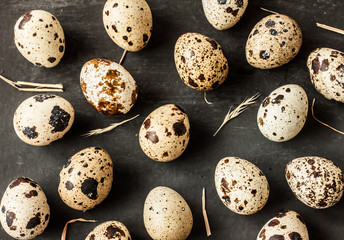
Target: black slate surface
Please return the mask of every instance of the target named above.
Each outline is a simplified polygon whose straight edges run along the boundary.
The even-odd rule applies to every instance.
[[[344,238],[343,200],[328,210],[314,210],[304,205],[294,197],[284,178],[284,166],[291,160],[297,157],[312,155],[327,157],[344,170],[343,137],[319,124],[309,116],[304,128],[296,138],[284,143],[274,143],[264,138],[259,131],[255,120],[259,103],[252,106],[238,118],[232,121],[214,138],[214,133],[231,105],[237,105],[245,98],[259,91],[262,95],[259,102],[274,89],[284,84],[293,83],[301,85],[306,91],[310,100],[317,97],[316,112],[319,117],[340,129],[344,129],[344,104],[327,100],[315,90],[310,81],[305,62],[310,51],[318,47],[329,47],[342,50],[344,36],[317,28],[314,22],[319,22],[344,29],[344,2],[332,0],[301,0],[251,1],[241,21],[229,31],[217,31],[206,21],[200,0],[148,0],[154,18],[152,38],[145,49],[136,53],[128,53],[123,66],[135,77],[139,87],[139,98],[135,106],[126,116],[110,117],[99,114],[85,99],[79,85],[79,75],[82,65],[88,60],[99,57],[119,61],[123,51],[112,42],[105,31],[102,21],[102,11],[105,1],[95,0],[67,0],[44,1],[0,0],[0,68],[5,76],[14,80],[64,84],[66,92],[58,94],[71,102],[76,111],[76,119],[71,131],[61,140],[44,147],[34,147],[21,142],[14,132],[12,121],[14,111],[21,102],[35,93],[21,93],[5,83],[0,81],[0,194],[4,192],[9,182],[20,176],[27,176],[37,181],[46,193],[51,209],[51,219],[47,229],[38,239],[59,239],[65,222],[73,218],[98,219],[99,223],[109,220],[118,220],[126,224],[134,239],[150,239],[144,228],[142,213],[145,197],[152,188],[161,185],[171,187],[180,193],[190,205],[194,218],[194,226],[189,239],[206,239],[201,209],[201,187],[207,188],[207,209],[213,235],[209,239],[255,239],[261,227],[281,209],[295,210],[303,216],[309,229],[310,240],[336,240]],[[84,213],[73,210],[66,206],[59,197],[57,190],[59,179],[58,174],[67,159],[80,150],[91,146],[101,146],[109,152],[114,162],[114,185],[108,198],[93,210]],[[207,105],[203,100],[202,93],[187,87],[180,79],[174,65],[173,50],[177,37],[186,32],[199,32],[215,39],[220,43],[229,59],[230,71],[228,79],[222,86],[208,94],[208,99],[215,104]],[[271,70],[254,69],[246,61],[244,51],[247,36],[255,24],[268,13],[261,11],[260,6],[291,16],[298,22],[303,32],[304,42],[300,52],[293,61],[282,67]],[[263,170],[269,180],[271,191],[268,203],[260,212],[251,216],[240,216],[228,210],[218,198],[214,185],[214,172],[217,162],[225,156],[237,156],[251,161]],[[180,158],[170,163],[159,163],[149,159],[141,150],[136,135],[143,120],[154,109],[166,103],[176,103],[186,110],[191,122],[191,138],[188,148]],[[13,39],[13,26],[21,14],[34,9],[42,9],[53,13],[59,20],[65,32],[66,42],[65,56],[57,67],[50,69],[36,67],[23,58],[15,46]],[[80,135],[91,129],[108,126],[111,122],[118,122],[140,113],[139,118],[109,133],[84,139]],[[76,223],[69,227],[68,239],[83,239],[98,223]],[[0,229],[0,240],[12,239]]]

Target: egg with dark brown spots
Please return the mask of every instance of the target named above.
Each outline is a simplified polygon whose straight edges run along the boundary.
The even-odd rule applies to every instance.
[[[279,67],[291,61],[298,53],[302,44],[302,33],[300,28],[296,21],[287,16],[279,14],[274,14],[266,17],[261,20],[255,25],[250,34],[246,43],[246,58],[249,64],[256,68],[269,69]]]
[[[130,234],[128,230],[124,224],[118,221],[107,221],[97,226],[94,230],[89,233],[85,240],[100,240],[104,239],[125,240],[131,240],[131,238]]]
[[[65,52],[65,41],[63,29],[56,17],[50,13],[42,10],[32,10],[22,15],[17,21],[14,28],[14,38],[15,44],[20,53],[29,61],[35,65],[50,68],[55,66],[59,63]]]
[[[295,159],[288,163],[285,169],[286,179],[295,196],[302,202],[308,206],[313,208],[320,209],[328,208],[339,202],[343,195],[344,185],[343,173],[339,167],[338,167],[331,161],[321,157],[312,156],[308,157],[302,157]]]
[[[147,156],[155,161],[164,162],[172,161],[180,156],[185,150],[188,144],[190,135],[190,125],[188,117],[184,110],[173,104],[168,104],[160,107],[153,111],[144,121],[140,129],[139,136],[139,142],[142,149]]]
[[[145,228],[150,236],[153,240],[185,240],[189,235],[193,226],[193,218],[191,210],[188,204],[185,200],[179,193],[172,189],[164,186],[160,186],[151,190],[147,196],[144,205],[143,216]]]
[[[10,183],[5,192],[2,198],[0,207],[1,209],[0,216],[0,220],[2,227],[7,233],[7,234],[16,239],[32,239],[43,233],[49,223],[50,215],[50,208],[47,202],[47,199],[41,187],[36,182],[29,178],[23,177],[19,177]]]
[[[148,43],[152,33],[153,21],[152,14],[150,8],[148,4],[145,0],[133,0],[129,1],[125,0],[107,0],[104,7],[103,12],[103,21],[105,29],[108,34],[113,41],[120,47],[128,51],[136,52],[144,48]]]
[[[228,62],[220,45],[213,39],[198,33],[186,33],[180,36],[175,45],[174,56],[175,64],[179,75],[182,81],[188,86],[196,90],[205,91],[212,90],[218,87],[226,80],[228,73]]]
[[[203,9],[206,17],[209,22],[215,29],[220,30],[226,30],[232,27],[240,20],[244,13],[246,9],[248,4],[248,0],[202,0]]]
[[[262,102],[257,115],[257,122],[259,129],[264,136],[271,141],[280,142],[288,141],[298,135],[302,129],[306,121],[308,112],[308,101],[307,94],[301,86],[294,84],[289,84],[280,87],[275,90],[267,97]]]
[[[334,49],[326,48],[318,48],[313,51],[310,54],[307,61],[307,66],[309,70],[311,80],[317,91],[324,95],[328,99],[332,99],[344,103],[344,53]]]
[[[215,172],[215,184],[218,195],[225,206],[235,213],[243,215],[251,215],[261,210],[265,205],[269,197],[269,184],[263,172],[254,164],[246,160],[236,157],[228,157],[221,159],[217,165]]]
[[[93,59],[85,63],[81,70],[80,81],[81,88],[87,101],[98,111],[107,115],[117,115],[126,114],[134,105],[137,99],[138,91],[136,82],[129,72],[124,67],[117,63],[109,60],[97,58],[99,59]]]
[[[48,94],[40,94],[29,98],[22,102],[15,111],[13,121],[15,131],[19,138],[26,143],[31,145],[40,146],[48,145],[53,142],[63,137],[70,129],[74,121],[74,110],[71,104],[63,98],[56,95]]]
[[[287,211],[283,210],[278,213],[278,215],[268,221],[263,227],[260,231],[257,237],[257,240],[309,240],[308,231],[305,222],[301,216],[301,215],[294,211],[287,210]]]
[[[108,195],[111,189],[113,180],[113,164],[110,156],[104,149],[97,147],[90,147],[80,151],[71,157],[63,168],[60,173],[60,181],[58,189],[59,195],[66,205],[74,209],[84,211],[92,209],[103,201]]]

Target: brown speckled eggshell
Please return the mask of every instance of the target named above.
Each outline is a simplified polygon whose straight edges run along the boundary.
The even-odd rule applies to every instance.
[[[256,213],[264,207],[269,197],[269,184],[263,172],[254,164],[246,160],[236,157],[226,157],[218,162],[215,172],[215,184],[217,192],[224,205],[234,212],[243,215],[250,215]]]
[[[129,232],[125,225],[123,223],[116,221],[107,221],[97,226],[93,231],[89,233],[85,240],[106,240],[110,239],[117,240],[131,240],[131,237]]]
[[[26,143],[31,145],[40,146],[48,145],[52,142],[62,138],[70,129],[74,121],[74,110],[71,104],[63,98],[56,95],[46,94],[40,94],[29,98],[22,102],[15,111],[13,121],[15,131],[19,138]]]
[[[68,206],[74,209],[85,211],[93,208],[104,200],[111,190],[113,179],[113,164],[110,156],[105,150],[98,147],[91,147],[80,151],[71,157],[63,168],[60,173],[60,181],[58,191],[61,198]]]
[[[264,18],[258,22],[252,30],[248,38],[246,45],[246,56],[248,63],[254,67],[264,69],[270,69],[282,66],[292,60],[296,56],[300,49],[302,44],[302,33],[300,27],[294,20],[287,16],[279,14],[274,14]]]
[[[320,209],[329,208],[339,202],[343,195],[344,185],[343,174],[340,168],[339,168],[330,160],[320,157],[311,156],[309,157],[303,157],[295,159],[288,163],[285,169],[286,175],[286,179],[292,191],[299,200],[308,206],[313,208]]]
[[[214,40],[198,33],[186,33],[180,36],[175,45],[174,54],[175,64],[180,77],[185,84],[194,89],[202,91],[206,91],[214,89],[221,85],[226,80],[228,73],[228,62],[220,45]]]
[[[152,31],[153,21],[152,14],[149,6],[145,0],[107,0],[104,7],[103,12],[103,21],[106,31],[112,40],[119,46],[124,49],[128,51],[135,52],[140,50],[144,48],[147,44],[151,36]]]
[[[136,82],[129,72],[124,67],[117,63],[106,59],[92,59],[83,65],[80,75],[80,85],[86,99],[97,111],[107,115],[118,115],[125,114],[130,111],[137,99],[138,91]]]
[[[318,91],[328,99],[333,99],[340,102],[344,103],[344,53],[334,49],[326,48],[316,48],[309,56],[307,62],[307,67],[308,67],[312,83]]]
[[[297,240],[309,240],[308,230],[303,219],[300,214],[294,211],[279,211],[278,215],[268,221],[263,227],[257,236],[257,240]]]
[[[1,203],[0,221],[3,228],[11,237],[18,239],[32,239],[43,233],[48,224],[50,217],[50,208],[47,202],[47,199],[41,187],[33,180],[25,177],[20,177],[11,182],[7,188],[2,198]]]
[[[63,29],[56,17],[50,13],[42,10],[32,10],[22,15],[15,24],[14,31],[14,40],[17,48],[24,57],[29,61],[38,66],[42,66],[49,68],[56,66],[60,61],[64,54],[65,48],[65,41]]]
[[[140,129],[139,136],[139,142],[142,149],[147,156],[156,161],[165,162],[171,161],[179,157],[184,151],[188,145],[190,134],[190,123],[187,114],[179,107],[173,104],[168,104],[160,107],[153,111],[144,121]]]
[[[182,196],[171,188],[161,186],[155,188],[150,191],[146,198],[144,205],[143,215],[145,228],[150,236],[153,240],[185,240],[191,232],[193,224],[193,218],[192,213],[187,203]]]

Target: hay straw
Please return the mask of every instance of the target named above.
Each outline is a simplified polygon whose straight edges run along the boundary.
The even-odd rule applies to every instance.
[[[206,210],[205,197],[205,189],[203,186],[202,197],[202,209],[205,225],[206,230],[208,238],[210,235],[211,237],[211,231],[209,223],[207,214]]]
[[[331,31],[341,34],[343,34],[344,36],[344,30],[329,26],[324,24],[316,23],[316,25],[320,28],[321,28]]]
[[[121,58],[119,62],[120,65],[122,65],[122,63],[126,55],[127,51],[128,50],[124,50],[124,51]]]
[[[79,219],[73,219],[67,222],[64,227],[61,238],[61,240],[66,240],[66,236],[68,224],[78,222],[97,222],[97,220],[88,220],[81,218],[77,218]]]
[[[274,11],[269,10],[261,7],[260,9],[267,12],[275,14],[280,14]]]
[[[206,103],[210,105],[214,103],[208,101],[206,95],[206,91],[204,91],[204,99]]]

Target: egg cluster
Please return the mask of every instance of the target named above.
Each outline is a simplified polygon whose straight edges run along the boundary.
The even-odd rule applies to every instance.
[[[92,210],[107,197],[112,187],[114,177],[113,162],[108,152],[100,147],[88,147],[74,154],[60,170],[58,192],[63,202],[71,208],[82,211]],[[134,105],[138,96],[138,86],[132,75],[121,64],[102,58],[96,58],[85,62],[80,73],[80,86],[87,101],[99,112],[106,115],[120,115],[128,113]],[[199,33],[184,33],[176,40],[174,51],[175,67],[182,81],[190,88],[205,92],[217,88],[227,79],[230,68],[223,49],[217,41]],[[267,177],[255,164],[238,157],[231,156],[221,159],[217,164],[214,175],[215,188],[221,201],[229,210],[242,215],[252,215],[263,209],[269,199],[270,189]],[[62,97],[51,94],[38,94],[23,101],[15,111],[13,119],[15,133],[25,143],[36,146],[46,146],[63,137],[72,127],[75,117],[74,107]],[[9,184],[0,203],[0,221],[5,231],[12,237],[18,239],[31,239],[43,233],[50,219],[50,207],[42,188],[32,179],[20,176]],[[316,209],[330,208],[341,200],[344,189],[344,180],[342,170],[328,159],[315,156],[305,156],[290,161],[285,168],[285,178],[296,198],[309,207]],[[260,20],[253,28],[247,39],[245,52],[247,61],[253,67],[263,69],[277,68],[291,61],[299,53],[302,43],[302,34],[299,25],[290,17],[280,14],[272,14]],[[138,140],[142,151],[150,158],[158,162],[170,162],[180,157],[187,148],[190,137],[190,122],[187,114],[181,107],[174,104],[165,104],[151,112],[140,125]],[[296,84],[286,84],[272,91],[261,103],[257,113],[257,126],[264,137],[275,142],[286,142],[297,136],[305,125],[308,114],[308,97],[303,88]],[[65,49],[65,39],[62,27],[54,15],[42,10],[34,10],[21,15],[14,27],[14,42],[21,54],[34,65],[50,68],[56,66],[62,59]],[[145,228],[152,239],[185,240],[193,228],[193,214],[186,200],[177,191],[160,185],[149,192],[143,205],[143,220]],[[108,36],[125,51],[138,52],[148,44],[152,34],[153,20],[150,8],[145,0],[107,0],[103,10],[103,23]],[[311,80],[316,89],[328,99],[344,102],[344,53],[333,49],[319,48],[310,53],[307,62]],[[301,215],[294,211],[288,210],[280,212],[266,223],[258,234],[257,240],[278,239],[309,239],[307,227]],[[236,24],[243,16],[248,4],[248,0],[202,0],[205,15],[212,26],[218,30],[227,30]],[[125,225],[118,221],[109,221],[101,224],[88,234],[86,240],[105,239],[116,239],[131,240],[131,236]]]

